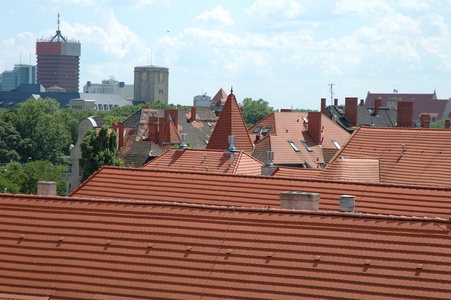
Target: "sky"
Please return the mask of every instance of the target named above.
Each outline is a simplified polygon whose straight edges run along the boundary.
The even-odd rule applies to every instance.
[[[229,94],[231,87],[239,103],[245,98],[262,99],[275,109],[288,108],[320,109],[320,98],[331,99],[331,83],[333,96],[343,103],[346,96],[365,99],[368,91],[376,93],[391,93],[396,89],[400,93],[432,93],[435,89],[439,99],[451,98],[451,0],[364,0],[319,1],[315,0],[135,0],[16,0],[3,3],[0,12],[0,72],[13,69],[14,64],[36,64],[35,46],[37,39],[52,37],[56,33],[58,13],[60,14],[60,29],[64,37],[81,42],[80,73],[80,92],[87,81],[98,83],[113,76],[117,80],[133,85],[134,67],[152,65],[169,67],[169,103],[192,105],[194,95],[206,94],[213,97],[221,87]]]

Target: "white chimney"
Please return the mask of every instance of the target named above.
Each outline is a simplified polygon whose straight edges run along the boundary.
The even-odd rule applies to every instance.
[[[341,195],[339,200],[340,210],[342,212],[352,212],[354,211],[355,201],[355,196],[351,195]]]
[[[318,193],[298,192],[292,191],[288,191],[280,193],[281,207],[282,209],[309,210],[318,211],[319,207],[320,194]]]

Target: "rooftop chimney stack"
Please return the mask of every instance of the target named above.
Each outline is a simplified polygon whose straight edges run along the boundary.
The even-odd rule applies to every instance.
[[[334,100],[334,106],[338,106],[338,100],[336,97]]]
[[[320,193],[297,192],[293,191],[287,191],[280,194],[281,206],[282,209],[299,210],[306,210],[317,211],[319,208]]]
[[[171,119],[174,124],[176,129],[179,130],[178,115],[178,110],[176,109],[165,109],[164,112],[164,120],[167,120],[169,114],[171,117]]]
[[[422,114],[420,118],[421,124],[421,128],[430,128],[430,115],[428,114]]]
[[[352,212],[354,211],[355,201],[355,196],[349,195],[341,195],[339,200],[340,210],[342,212]]]
[[[350,126],[357,126],[358,108],[357,104],[358,100],[358,98],[345,98],[345,114],[348,119],[350,122]]]
[[[381,106],[382,100],[383,99],[375,99],[374,113],[375,115],[379,115],[379,107]]]
[[[159,122],[158,117],[156,117],[150,116],[148,120],[148,137],[149,141],[156,143],[158,136],[159,126]]]
[[[321,98],[321,113],[325,114],[326,110],[326,98]]]
[[[195,122],[196,120],[196,107],[191,107],[191,115],[190,120],[191,122]]]
[[[119,137],[118,146],[119,148],[123,147],[124,143],[124,122],[119,122],[118,126],[119,128],[119,134],[118,132]]]
[[[364,99],[360,99],[360,104],[358,105],[363,106],[364,106]]]
[[[405,127],[412,128],[413,126],[413,114],[414,102],[398,102],[397,105],[397,126],[400,127]]]
[[[55,181],[38,181],[37,185],[38,189],[38,195],[43,195],[56,196],[57,194],[57,182]]]
[[[318,144],[321,144],[322,140],[322,113],[320,112],[308,112],[308,130]]]
[[[445,122],[445,128],[448,129],[450,128],[450,119],[446,119]]]

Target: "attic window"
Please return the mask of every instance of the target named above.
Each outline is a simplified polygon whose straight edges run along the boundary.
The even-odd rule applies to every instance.
[[[333,140],[332,141],[332,142],[334,145],[338,150],[342,148],[341,147],[337,141]]]
[[[258,126],[253,130],[252,134],[253,132],[254,134],[259,132],[262,127],[263,126]]]
[[[308,152],[313,152],[312,148],[310,147],[309,146],[305,140],[301,140],[301,142],[304,146]]]
[[[288,142],[295,152],[300,152],[300,151],[297,146],[296,146],[292,140],[288,140]]]
[[[271,126],[269,126],[265,127],[266,128],[262,131],[262,135],[264,135],[264,136],[268,133],[271,128]]]

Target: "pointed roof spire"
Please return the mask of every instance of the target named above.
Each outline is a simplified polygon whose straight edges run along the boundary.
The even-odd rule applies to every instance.
[[[212,149],[225,150],[229,148],[228,136],[232,135],[236,136],[236,141],[235,146],[237,150],[243,150],[247,152],[252,152],[253,144],[251,139],[248,133],[246,125],[235,96],[232,92],[228,97],[211,137],[207,146],[207,149]]]
[[[231,86],[231,94],[233,94],[233,86]]]

